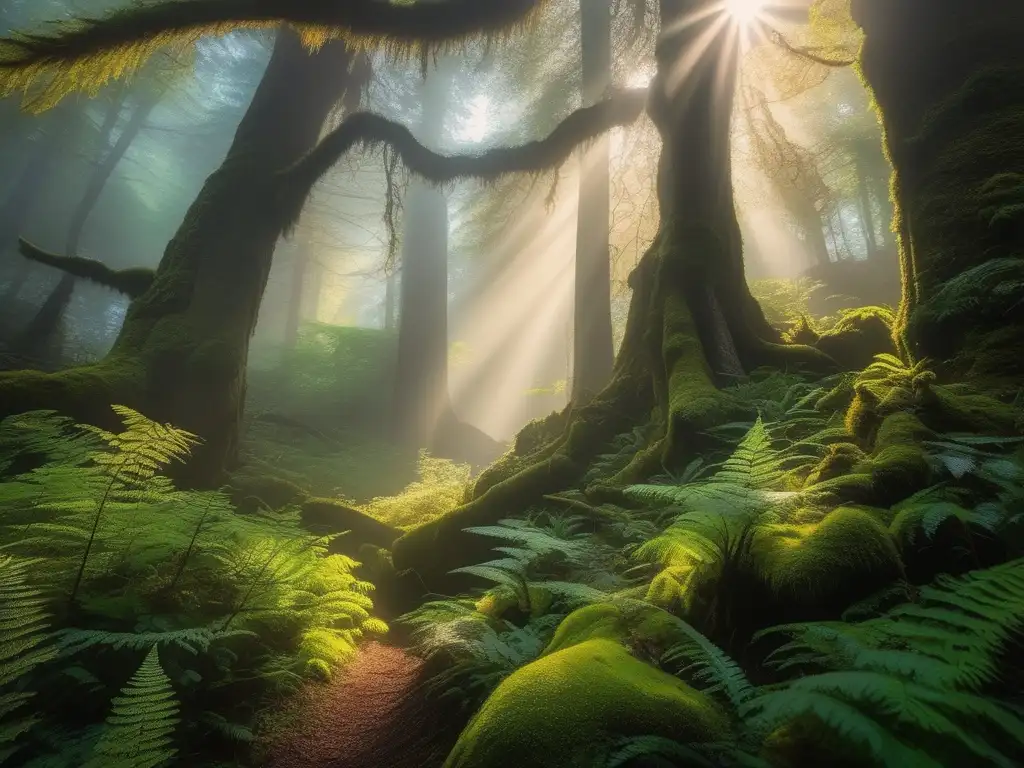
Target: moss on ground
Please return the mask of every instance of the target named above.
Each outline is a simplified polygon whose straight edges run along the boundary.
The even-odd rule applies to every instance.
[[[902,576],[903,570],[897,549],[886,527],[865,510],[839,506],[816,523],[771,525],[758,531],[751,548],[752,566],[776,600],[775,619],[800,621],[829,616],[839,607],[869,596]]]
[[[632,656],[624,646],[603,634],[613,634],[602,624],[589,624],[589,631],[572,637],[578,642],[562,643],[502,682],[463,732],[444,764],[445,768],[492,768],[501,764],[526,768],[589,768],[607,757],[616,737],[656,735],[688,743],[714,742],[728,737],[729,729],[726,716],[709,697]]]

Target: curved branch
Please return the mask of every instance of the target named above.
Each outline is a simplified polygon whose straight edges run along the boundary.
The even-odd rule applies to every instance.
[[[631,124],[643,113],[647,98],[647,89],[627,89],[619,92],[592,106],[579,109],[570,114],[544,140],[532,141],[518,146],[496,148],[477,154],[445,156],[424,147],[405,126],[375,114],[364,112],[354,114],[328,135],[308,155],[282,174],[281,205],[287,231],[293,228],[313,187],[344,155],[356,146],[373,147],[383,145],[391,147],[409,170],[427,180],[439,184],[464,179],[492,181],[511,173],[544,171],[560,166],[578,146],[603,134],[615,127]]]
[[[154,275],[152,270],[144,268],[132,268],[121,270],[114,270],[98,261],[86,258],[62,256],[45,251],[22,238],[19,242],[19,250],[22,256],[32,261],[56,268],[74,277],[85,279],[120,292],[134,299],[146,291],[152,283]]]
[[[456,42],[478,35],[504,32],[528,21],[545,0],[436,0],[410,3],[381,0],[161,0],[110,13],[103,17],[61,23],[57,33],[22,33],[0,41],[0,87],[8,93],[32,84],[40,75],[51,75],[83,89],[93,88],[136,68],[167,43],[190,44],[205,35],[221,35],[238,28],[271,28],[286,22],[302,27],[308,43],[318,44],[332,36],[402,49]]]
[[[772,42],[792,54],[804,59],[823,66],[833,68],[846,68],[856,64],[856,57],[847,59],[833,59],[822,56],[813,51],[822,49],[801,48],[792,45],[780,31],[772,29],[771,34]]]

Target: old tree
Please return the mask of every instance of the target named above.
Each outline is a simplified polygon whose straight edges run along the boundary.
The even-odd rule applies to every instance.
[[[831,371],[843,367],[842,342],[819,348],[785,343],[765,319],[746,286],[730,173],[730,123],[738,64],[732,52],[736,29],[720,0],[660,0],[656,76],[645,91],[612,90],[605,99],[575,112],[544,140],[473,156],[442,156],[421,146],[406,128],[370,113],[353,113],[317,144],[324,118],[344,92],[354,49],[378,45],[399,53],[448,49],[462,40],[505,35],[532,21],[543,0],[451,0],[414,4],[367,0],[328,4],[311,0],[196,1],[149,3],[51,35],[25,35],[4,42],[0,79],[7,90],[43,87],[54,97],[77,87],[93,87],[139,63],[171,39],[186,42],[230,28],[282,26],[270,66],[221,168],[211,175],[153,274],[115,274],[93,269],[92,278],[127,286],[134,300],[114,350],[98,364],[51,374],[20,372],[0,375],[3,412],[54,407],[82,419],[103,419],[109,403],[124,403],[199,434],[206,441],[189,468],[193,482],[214,484],[236,455],[248,346],[276,241],[295,221],[313,186],[345,153],[357,147],[391,145],[411,172],[433,183],[547,169],[566,161],[580,144],[647,112],[664,140],[657,181],[662,227],[631,278],[633,294],[626,335],[609,386],[587,403],[525,428],[511,453],[479,478],[468,502],[454,513],[402,536],[393,547],[394,566],[430,589],[450,585],[448,570],[486,556],[487,546],[461,532],[467,527],[491,521],[553,493],[579,488],[598,498],[612,486],[683,466],[708,441],[707,428],[747,415],[725,386],[729,379],[765,365]],[[1020,285],[1024,198],[1024,74],[1017,47],[1024,28],[1024,8],[997,3],[972,5],[956,0],[851,0],[850,15],[861,30],[857,64],[875,97],[892,165],[904,293],[895,335],[905,357],[934,357],[940,372],[974,377],[1001,392],[1020,385],[1021,303],[1009,286]],[[944,389],[922,378],[912,392],[950,419],[1007,429],[1008,418],[997,400]],[[648,444],[601,488],[581,489],[585,468],[615,435],[648,424]],[[891,449],[875,436],[893,407],[857,391],[847,421],[868,457]],[[834,502],[865,501],[897,472],[914,470],[888,456],[854,475],[868,483],[837,485]],[[70,259],[68,269],[90,270]]]

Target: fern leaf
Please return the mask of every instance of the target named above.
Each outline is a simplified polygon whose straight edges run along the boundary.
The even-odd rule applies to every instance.
[[[93,755],[82,768],[155,768],[168,762],[178,751],[173,747],[171,737],[178,722],[178,704],[170,682],[160,664],[157,646],[154,645],[119,697],[113,699],[111,712],[106,721],[106,727],[95,748]]]

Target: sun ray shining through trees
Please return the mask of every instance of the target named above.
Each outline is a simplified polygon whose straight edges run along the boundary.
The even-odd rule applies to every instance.
[[[1024,12],[1017,4],[955,0],[89,0],[11,0],[0,11],[0,764],[14,768],[114,766],[121,768],[623,768],[653,765],[725,768],[1015,768],[1024,752],[1019,637],[1024,624],[1024,181]]]

